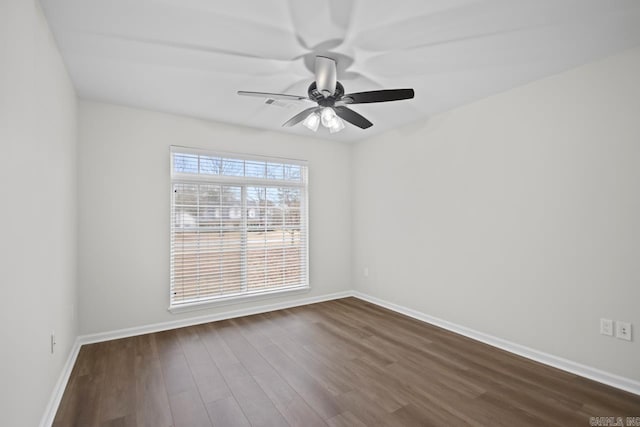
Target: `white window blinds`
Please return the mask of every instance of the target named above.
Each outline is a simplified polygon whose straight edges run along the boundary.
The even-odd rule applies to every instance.
[[[178,147],[171,147],[171,247],[170,298],[171,308],[222,299],[227,299],[308,287],[307,167],[305,162],[289,160],[201,152]]]

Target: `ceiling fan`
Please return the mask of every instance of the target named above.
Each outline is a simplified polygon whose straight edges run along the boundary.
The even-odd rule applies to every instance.
[[[269,104],[279,100],[292,101],[309,101],[317,103],[317,105],[306,109],[296,115],[283,124],[283,127],[290,127],[302,122],[304,126],[315,132],[321,124],[332,133],[338,132],[345,127],[343,120],[365,130],[373,125],[369,120],[347,106],[354,104],[373,103],[410,99],[414,97],[414,89],[399,89],[379,90],[345,94],[344,87],[337,80],[336,60],[323,56],[315,56],[315,81],[308,87],[308,97],[285,94],[243,91],[237,91],[238,95],[266,98]]]

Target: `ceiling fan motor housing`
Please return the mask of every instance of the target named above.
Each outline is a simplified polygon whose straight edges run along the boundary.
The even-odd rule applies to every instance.
[[[344,94],[344,88],[340,82],[336,82],[335,92],[331,95],[327,97],[318,90],[317,87],[316,82],[312,82],[308,89],[308,95],[310,99],[318,103],[319,106],[324,107],[333,107],[336,101],[340,100],[340,99]]]

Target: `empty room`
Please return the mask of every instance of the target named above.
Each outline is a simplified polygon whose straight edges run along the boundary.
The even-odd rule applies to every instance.
[[[0,425],[8,427],[399,426],[640,426],[640,19],[640,0],[394,0],[0,0],[0,124],[2,195],[0,253],[1,289],[5,299],[0,326]]]

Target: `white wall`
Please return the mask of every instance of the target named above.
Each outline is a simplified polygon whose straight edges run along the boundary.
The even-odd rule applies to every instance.
[[[355,145],[353,155],[353,234],[354,282],[357,290],[491,335],[640,381],[640,83],[640,49],[634,50],[539,81]],[[599,317],[630,321],[637,328],[633,343],[599,335]],[[363,277],[363,267],[369,266],[369,278]]]
[[[78,164],[76,169],[76,101],[74,92],[38,3],[31,0],[0,1],[0,138],[3,153],[0,222],[4,228],[0,242],[0,276],[5,303],[0,315],[0,411],[3,425],[30,426],[38,423],[78,331],[74,307],[80,306],[81,333],[92,333],[225,311],[229,306],[178,315],[168,314],[168,148],[170,144],[307,159],[310,165],[311,297],[346,290],[353,284],[359,290],[486,333],[631,378],[640,379],[640,342],[629,343],[597,334],[600,316],[629,321],[640,329],[640,92],[640,50],[636,50],[504,93],[351,147],[331,142],[255,130],[92,102],[80,103]],[[49,352],[49,333],[55,329],[58,343],[54,355]],[[79,255],[76,259],[76,206],[78,210]],[[76,260],[81,286],[76,289]],[[370,270],[368,279],[361,275],[364,266]],[[76,170],[80,179],[76,203]],[[300,296],[272,299],[276,303]]]
[[[312,290],[306,294],[270,299],[257,304],[273,303],[297,298],[322,295],[350,289],[350,203],[349,146],[341,143],[268,132],[106,104],[81,101],[79,109],[79,297],[81,334],[94,333],[175,320],[247,307],[257,303],[247,303],[173,315],[167,311],[169,303],[169,145],[178,145],[225,151],[305,159],[309,161],[310,225],[310,282]]]
[[[74,91],[38,3],[30,0],[3,0],[0,4],[0,138],[2,158],[0,169],[0,222],[2,229],[0,240],[0,284],[3,300],[0,316],[0,412],[2,425],[16,427],[37,425],[42,415],[77,334],[77,321],[71,317],[76,300],[76,164],[76,100]],[[50,354],[49,342],[52,329],[56,331],[58,344],[54,355]]]

